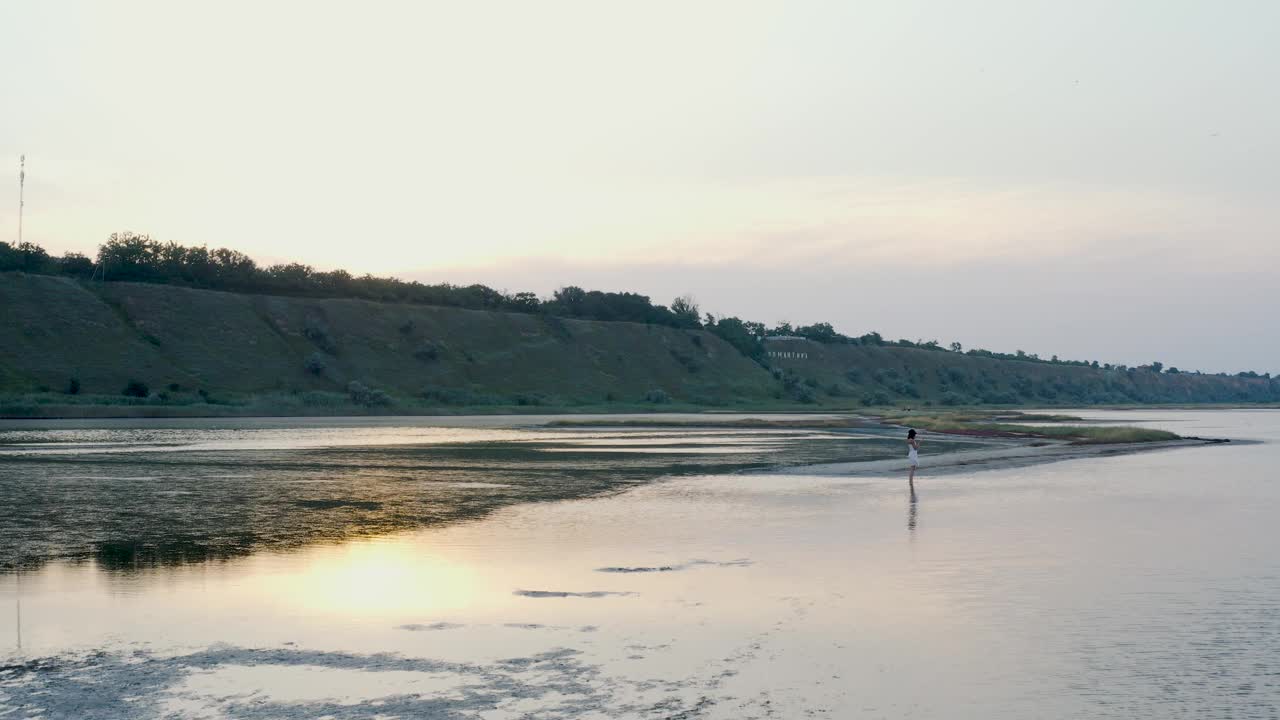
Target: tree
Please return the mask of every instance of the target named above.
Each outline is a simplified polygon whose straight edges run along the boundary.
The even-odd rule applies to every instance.
[[[758,335],[752,332],[751,323],[746,323],[735,317],[720,318],[715,324],[708,324],[707,329],[731,345],[745,356],[760,361],[763,357],[764,349]]]
[[[520,292],[506,297],[506,304],[508,308],[520,312],[536,312],[540,306],[540,302],[536,294],[529,292]]]
[[[689,295],[683,295],[674,299],[670,307],[670,311],[676,318],[679,326],[692,328],[700,327],[700,310],[694,299]]]
[[[799,327],[795,329],[795,333],[802,337],[819,342],[828,343],[838,340],[844,340],[845,338],[834,330],[833,326],[828,323],[822,322],[811,325]]]
[[[92,275],[94,266],[93,262],[81,253],[67,252],[62,258],[57,261],[58,267],[58,271],[62,274],[86,278]]]
[[[553,294],[552,304],[562,312],[571,316],[580,316],[587,293],[581,288],[576,286],[567,286],[556,290]]]
[[[957,353],[961,353],[963,349],[961,343],[957,342],[952,342],[950,345],[950,351]]]

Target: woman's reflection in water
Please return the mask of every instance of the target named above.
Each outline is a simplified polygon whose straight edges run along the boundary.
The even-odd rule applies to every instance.
[[[918,519],[918,498],[913,481],[909,485],[909,505],[907,522],[907,526],[911,539],[914,540]]]

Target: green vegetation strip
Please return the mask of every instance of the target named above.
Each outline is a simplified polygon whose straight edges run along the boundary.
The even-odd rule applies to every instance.
[[[704,420],[637,419],[619,420],[602,419],[598,420],[560,420],[547,423],[549,427],[584,427],[681,428],[707,427],[720,428],[794,428],[817,429],[841,429],[867,427],[869,423],[861,418],[819,418],[783,419],[749,418],[726,420],[708,418]]]
[[[1076,444],[1109,444],[1159,442],[1183,439],[1179,435],[1167,431],[1127,426],[1054,425],[1036,426],[990,421],[1008,416],[978,413],[957,415],[907,415],[882,417],[884,422],[942,433],[999,437],[1022,437],[1069,441]],[[1032,414],[1018,414],[1016,418],[1024,421],[1067,422],[1080,420],[1071,416],[1040,416]]]

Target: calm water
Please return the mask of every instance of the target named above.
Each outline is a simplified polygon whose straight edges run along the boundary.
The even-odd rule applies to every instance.
[[[1148,411],[1083,414],[1201,435],[1264,441],[932,477],[928,457],[950,448],[928,438],[914,501],[901,478],[754,473],[777,465],[897,455],[901,441],[875,432],[740,431],[576,431],[483,426],[446,430],[419,423],[356,427],[218,424],[136,428],[11,425],[0,436],[0,487],[7,499],[0,544],[11,560],[0,584],[0,717],[141,717],[792,718],[1273,718],[1280,717],[1280,411]]]

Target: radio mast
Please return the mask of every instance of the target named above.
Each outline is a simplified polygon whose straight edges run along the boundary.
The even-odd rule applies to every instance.
[[[22,244],[22,233],[24,202],[25,174],[25,154],[20,156],[20,172],[19,176],[20,186],[20,195],[18,225],[18,244]]]

